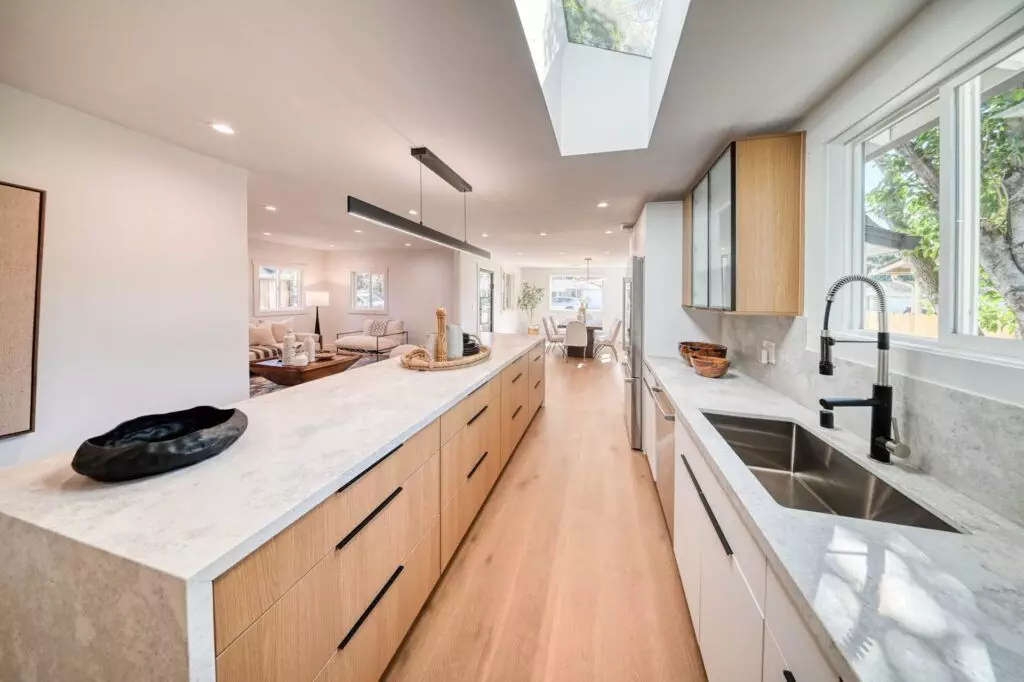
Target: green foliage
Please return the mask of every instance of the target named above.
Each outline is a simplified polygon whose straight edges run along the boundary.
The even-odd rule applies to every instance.
[[[920,243],[909,255],[918,259],[919,268],[938,270],[939,246],[938,192],[939,162],[939,130],[937,125],[921,133],[911,141],[886,152],[872,160],[882,173],[882,182],[865,196],[867,212],[882,218],[895,230],[922,237]],[[984,99],[981,108],[981,186],[979,198],[980,221],[983,238],[1005,238],[1009,228],[1010,198],[1006,189],[1006,179],[1024,170],[1024,131],[1019,117],[1001,117],[996,115],[1024,102],[1024,86]],[[979,273],[978,326],[983,333],[1019,333],[1018,316],[1024,312],[1010,309],[983,266]],[[927,277],[920,277],[920,283],[924,294],[934,307],[938,292],[929,289],[931,283]]]
[[[519,309],[527,312],[529,316],[529,321],[532,326],[535,312],[543,298],[545,290],[528,282],[523,282],[522,286],[522,290],[519,296],[517,304]]]
[[[568,38],[570,42],[611,50],[622,51],[622,34],[615,22],[601,12],[593,8],[585,6],[583,0],[563,0]]]

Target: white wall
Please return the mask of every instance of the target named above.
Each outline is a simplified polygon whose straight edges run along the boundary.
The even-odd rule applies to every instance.
[[[250,266],[247,273],[246,284],[249,295],[249,305],[247,313],[251,319],[263,320],[265,324],[289,319],[293,320],[293,332],[313,332],[315,324],[315,309],[311,308],[300,314],[258,315],[254,308],[255,282],[255,267],[261,265],[284,266],[300,266],[303,271],[303,291],[330,291],[327,273],[328,251],[312,249],[276,243],[250,238],[248,244]],[[325,333],[324,323],[328,310],[326,306],[321,311],[321,334]],[[331,301],[332,306],[342,304],[332,296]],[[325,336],[325,340],[333,340],[333,336]]]
[[[494,302],[494,331],[504,333],[526,333],[526,315],[517,309],[516,305],[521,288],[522,276],[520,268],[499,261],[480,258],[456,251],[454,255],[458,274],[458,304],[455,316],[466,332],[479,334],[478,297],[478,274],[480,269],[490,270],[495,273]],[[508,310],[502,310],[504,283],[502,275],[508,273],[513,275],[512,308]]]
[[[591,268],[590,273],[591,278],[605,278],[603,310],[588,313],[589,316],[601,319],[606,331],[610,331],[612,323],[623,315],[622,282],[627,273],[625,268]],[[550,277],[554,275],[566,275],[581,276],[585,275],[585,267],[543,268],[523,267],[522,272],[522,281],[531,283],[544,289],[544,296],[535,316],[534,323],[540,325],[540,315],[554,315],[559,322],[576,318],[576,311],[551,311],[550,306]]]
[[[445,249],[407,249],[357,252],[329,252],[327,258],[327,274],[332,303],[330,308],[321,309],[321,325],[326,341],[332,343],[337,332],[360,330],[365,319],[374,319],[380,316],[354,312],[351,307],[351,275],[352,271],[375,272],[388,271],[388,303],[387,318],[404,321],[410,344],[423,344],[427,334],[436,330],[436,308],[443,305],[450,311],[455,308],[457,301],[455,263],[452,251]]]
[[[82,440],[135,416],[205,404],[223,404],[248,397],[246,342],[246,172],[230,166],[0,84],[0,179],[47,191],[38,354],[36,433],[0,440],[0,466],[66,450],[72,452]]]

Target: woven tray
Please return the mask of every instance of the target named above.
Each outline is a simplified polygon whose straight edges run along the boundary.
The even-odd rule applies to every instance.
[[[491,352],[490,347],[481,345],[479,353],[471,356],[440,361],[431,361],[425,349],[419,348],[401,356],[401,365],[406,368],[421,371],[441,371],[461,368],[477,364],[490,358]]]

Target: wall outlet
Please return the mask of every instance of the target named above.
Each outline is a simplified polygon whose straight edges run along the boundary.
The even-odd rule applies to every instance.
[[[767,340],[762,340],[761,357],[761,364],[776,365],[775,343]]]

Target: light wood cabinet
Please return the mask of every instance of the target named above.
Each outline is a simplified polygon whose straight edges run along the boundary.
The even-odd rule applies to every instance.
[[[683,230],[683,306],[747,314],[799,315],[803,312],[803,245],[804,217],[803,200],[805,143],[804,132],[748,138],[730,143],[685,198]]]
[[[531,420],[543,403],[545,395],[545,354],[543,345],[539,345],[529,353],[529,394],[528,399],[529,413]]]
[[[529,356],[525,355],[504,369],[501,375],[501,437],[502,441],[500,466],[503,470],[525,430],[530,418],[529,409]]]

